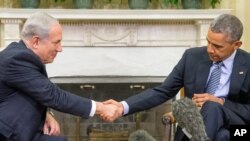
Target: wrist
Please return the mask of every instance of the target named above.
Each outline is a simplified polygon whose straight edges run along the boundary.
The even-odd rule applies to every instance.
[[[124,107],[122,103],[120,101],[118,107],[120,112],[122,112],[120,114],[121,116],[124,115]]]
[[[103,104],[100,102],[95,102],[96,104],[96,112],[95,113],[96,115],[100,115],[102,111]]]
[[[55,114],[51,111],[47,111],[47,114],[53,116],[51,117],[55,117]]]
[[[222,106],[224,104],[225,100],[224,98],[219,98],[219,102]]]

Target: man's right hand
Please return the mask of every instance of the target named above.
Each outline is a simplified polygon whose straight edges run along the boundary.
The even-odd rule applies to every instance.
[[[123,115],[123,111],[124,109],[122,104],[114,100],[111,99],[103,102],[96,102],[97,107],[96,110],[96,114],[104,120],[110,122],[112,122]]]

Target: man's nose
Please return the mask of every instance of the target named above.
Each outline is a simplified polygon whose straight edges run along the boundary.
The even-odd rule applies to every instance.
[[[62,47],[61,43],[60,43],[57,48],[57,50],[56,48],[57,52],[62,52]]]
[[[208,44],[207,47],[207,52],[209,53],[213,53],[214,51],[214,50],[211,44]]]

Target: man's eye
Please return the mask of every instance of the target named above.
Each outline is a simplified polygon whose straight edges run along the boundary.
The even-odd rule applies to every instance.
[[[215,48],[219,48],[219,46],[215,45],[214,46]]]
[[[212,44],[214,48],[219,49],[223,47],[219,45]]]
[[[56,45],[60,42],[52,42],[53,45]]]

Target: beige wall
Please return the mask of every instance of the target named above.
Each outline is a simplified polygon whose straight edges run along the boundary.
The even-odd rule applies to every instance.
[[[250,1],[248,0],[222,0],[221,3],[220,8],[225,9],[233,9],[233,14],[240,18],[240,19],[243,23],[244,27],[244,31],[242,39],[243,43],[242,47],[241,48],[247,51],[250,51],[250,39],[249,41],[250,35],[250,7],[249,9]]]
[[[250,51],[250,39],[249,41],[250,37],[250,10],[249,5],[250,7],[250,1],[248,0],[241,0],[246,2],[244,4],[242,7],[244,7],[244,10],[242,14],[242,19],[244,19],[244,27],[245,27],[244,31],[244,35],[243,37],[244,41],[244,45],[243,45],[246,50],[249,51]]]

